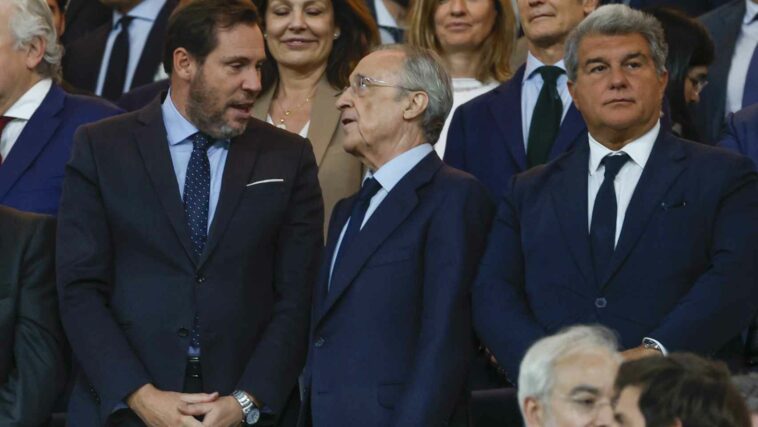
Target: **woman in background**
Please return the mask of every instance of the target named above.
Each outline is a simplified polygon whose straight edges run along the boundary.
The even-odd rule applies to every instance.
[[[407,40],[409,44],[430,49],[436,51],[441,58],[444,66],[452,78],[454,95],[453,106],[435,148],[441,159],[444,154],[447,132],[453,113],[458,106],[494,88],[511,77],[510,63],[515,37],[515,19],[510,0],[441,0],[437,1],[417,0],[411,7]]]
[[[311,142],[319,169],[318,175],[324,199],[325,228],[330,218],[331,211],[337,201],[358,191],[361,185],[362,171],[361,163],[342,149],[343,132],[339,127],[340,113],[334,104],[342,88],[348,86],[350,72],[378,41],[377,28],[363,0],[261,0],[256,3],[264,19],[263,27],[268,60],[262,70],[262,91],[253,108],[253,116],[286,130],[308,138]]]

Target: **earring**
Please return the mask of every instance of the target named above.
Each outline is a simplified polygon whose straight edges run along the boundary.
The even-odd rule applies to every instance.
[[[340,36],[341,35],[340,32],[335,32],[333,35],[334,40],[338,39]]]
[[[268,37],[266,32],[263,33],[263,37],[266,41]]]

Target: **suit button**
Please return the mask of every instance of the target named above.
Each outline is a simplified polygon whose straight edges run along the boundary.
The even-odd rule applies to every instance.
[[[607,301],[606,299],[601,297],[602,298],[597,298],[595,301],[595,306],[598,308],[605,308],[607,305]]]
[[[320,348],[321,347],[325,344],[325,340],[323,337],[319,337],[319,338],[315,340],[314,345],[316,348]]]
[[[177,332],[178,336],[184,338],[188,336],[189,335],[189,331],[185,328],[180,328]]]
[[[205,282],[206,281],[206,277],[203,275],[198,275],[196,278],[196,282],[199,284],[201,284]]]

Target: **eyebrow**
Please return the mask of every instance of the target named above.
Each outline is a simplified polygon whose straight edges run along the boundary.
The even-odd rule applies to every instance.
[[[630,53],[624,56],[621,62],[624,62],[632,59],[641,58],[647,58],[642,52],[637,51],[637,52]],[[607,64],[609,61],[602,57],[594,57],[592,58],[588,58],[584,63],[585,66],[594,63],[600,63]]]
[[[580,385],[575,387],[571,390],[570,395],[574,395],[580,393],[590,393],[595,395],[599,395],[601,391],[597,388],[592,386],[586,385]]]

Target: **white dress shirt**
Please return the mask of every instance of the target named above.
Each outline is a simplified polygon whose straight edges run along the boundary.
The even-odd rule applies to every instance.
[[[377,25],[379,26],[395,28],[399,28],[399,27],[396,21],[384,4],[383,0],[373,0],[376,13],[376,17]],[[403,41],[396,41],[390,32],[380,27],[379,30],[380,40],[381,44],[392,44],[401,42]]]
[[[588,197],[588,230],[590,229],[596,196],[604,180],[605,166],[600,163],[606,155],[618,155],[625,152],[630,158],[622,167],[615,178],[614,185],[617,201],[617,212],[615,242],[617,244],[621,232],[626,212],[637,184],[660,131],[660,120],[654,127],[639,138],[627,144],[620,151],[613,151],[602,145],[590,134],[589,139],[590,154],[589,158]]]
[[[758,12],[758,5],[750,0],[744,0],[746,3],[746,12],[743,18],[741,29],[736,42],[727,82],[727,87],[725,113],[735,112],[742,109],[743,95],[747,77],[748,69],[754,52],[758,43],[758,20],[754,20]]]
[[[497,87],[501,83],[494,81],[487,83],[483,83],[474,78],[452,78],[453,96],[453,102],[452,107],[446,119],[438,141],[434,144],[434,148],[440,158],[443,158],[445,149],[448,130],[454,113],[458,106]]]
[[[40,106],[52,87],[52,81],[49,77],[36,83],[7,110],[4,116],[14,118],[6,126],[0,136],[0,156],[2,156],[3,162],[7,159],[12,149],[29,120]]]
[[[166,0],[144,0],[126,14],[134,18],[129,26],[129,55],[123,93],[128,92],[131,87],[132,81],[144,49],[148,37],[158,15],[166,2]],[[95,91],[96,95],[102,95],[104,85],[111,54],[115,40],[122,29],[119,21],[124,15],[114,10],[112,20],[113,26],[106,42]]]
[[[529,51],[526,63],[524,77],[522,83],[521,107],[522,117],[522,128],[525,150],[527,146],[530,126],[534,109],[543,85],[543,80],[541,74],[535,71],[540,67],[545,65]],[[562,121],[565,116],[572,103],[572,99],[568,90],[567,83],[568,80],[565,72],[557,79],[557,89],[563,104],[563,108]],[[565,65],[563,59],[553,65],[565,70]]]

